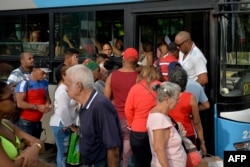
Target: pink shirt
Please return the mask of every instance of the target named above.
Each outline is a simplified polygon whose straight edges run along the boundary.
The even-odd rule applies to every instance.
[[[148,117],[147,125],[149,138],[152,155],[151,167],[161,167],[161,166],[157,157],[157,155],[153,147],[154,141],[153,134],[153,130],[170,128],[170,135],[165,147],[166,154],[170,167],[186,167],[186,154],[184,149],[182,145],[182,140],[179,134],[173,125],[172,121],[171,120],[167,115],[160,113],[150,113]]]

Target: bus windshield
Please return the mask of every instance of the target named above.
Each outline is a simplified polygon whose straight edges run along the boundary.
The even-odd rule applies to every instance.
[[[222,96],[227,96],[231,97],[249,95],[250,93],[250,15],[246,13],[230,13],[222,15],[220,18],[219,16],[220,36],[219,38],[220,42],[220,67],[221,71],[220,76],[220,92]],[[233,7],[244,8],[242,7],[248,8],[248,5],[233,5],[229,7]]]

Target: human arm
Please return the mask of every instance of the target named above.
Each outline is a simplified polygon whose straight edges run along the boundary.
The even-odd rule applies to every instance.
[[[119,147],[114,147],[116,148],[111,148],[107,150],[107,157],[108,167],[115,167],[119,166],[120,161],[119,154]]]
[[[112,72],[107,78],[105,84],[104,92],[104,96],[105,96],[109,99],[111,100],[112,91],[111,88],[111,82]]]
[[[150,52],[148,53],[146,59],[147,57],[147,65],[153,65],[153,52]]]
[[[208,83],[208,77],[206,72],[204,73],[202,73],[197,76],[198,77],[196,81],[197,82],[201,84],[203,86]]]
[[[67,35],[65,34],[64,33],[63,40],[64,42],[68,44],[69,48],[75,48],[73,45],[70,41]]]
[[[39,158],[39,154],[44,152],[46,150],[42,141],[28,134],[20,129],[15,125],[9,121],[5,120],[4,120],[7,125],[13,130],[13,132],[26,146],[23,151],[20,152],[19,156],[15,158],[14,163],[17,166],[27,167],[36,166],[37,162]],[[20,165],[21,164],[23,165]]]
[[[204,101],[206,102],[200,103],[198,104],[199,110],[200,111],[206,110],[210,108],[210,103],[208,101]]]
[[[197,102],[194,96],[192,94],[191,96],[190,103],[192,107],[193,124],[198,137],[200,141],[200,147],[202,151],[203,155],[206,155],[207,152],[206,151],[205,140],[204,139],[203,130],[200,118],[198,106]]]
[[[167,157],[165,148],[166,146],[167,141],[169,140],[170,132],[170,128],[164,128],[166,129],[161,129],[153,130],[153,135],[154,141],[153,145],[154,151],[155,151],[160,164],[161,164],[161,167],[169,167],[168,160],[166,157]]]
[[[37,110],[43,113],[47,113],[49,111],[50,107],[45,105],[40,105],[29,103],[25,101],[26,95],[26,93],[24,92],[18,92],[20,93],[15,93],[15,94],[17,105],[19,108],[24,109]]]

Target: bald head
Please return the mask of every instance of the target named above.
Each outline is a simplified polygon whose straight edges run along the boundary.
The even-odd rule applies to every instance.
[[[26,70],[31,69],[34,65],[34,60],[33,55],[29,52],[24,52],[20,54],[20,60],[22,68]]]
[[[191,37],[189,32],[185,31],[181,31],[176,35],[175,40],[183,40],[181,41],[189,40],[190,39],[191,41]]]

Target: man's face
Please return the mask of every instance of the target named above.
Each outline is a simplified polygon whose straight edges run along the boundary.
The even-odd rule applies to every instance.
[[[109,56],[110,57],[112,53],[112,49],[108,44],[104,44],[106,45],[103,45],[103,53]]]
[[[74,54],[70,57],[71,59],[71,65],[74,65],[79,64],[79,54]]]
[[[34,68],[34,71],[36,76],[39,81],[43,80],[47,77],[47,73],[46,73],[42,70],[39,68]]]
[[[26,53],[22,59],[21,58],[21,63],[22,67],[28,68],[32,68],[34,65],[34,59],[32,54],[30,53]]]
[[[64,82],[67,87],[67,91],[70,98],[75,99],[76,95],[77,95],[76,84],[73,83],[71,79],[71,76],[70,78],[67,74],[64,79]]]
[[[187,39],[183,39],[177,36],[175,39],[175,43],[177,47],[181,52],[186,53],[188,51],[187,44],[188,40]]]

